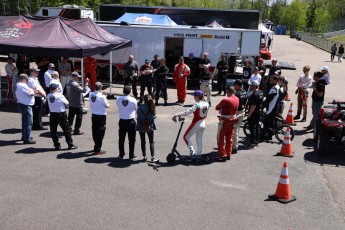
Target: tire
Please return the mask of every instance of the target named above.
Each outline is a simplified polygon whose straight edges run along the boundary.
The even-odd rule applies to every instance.
[[[283,124],[279,126],[278,125],[275,131],[275,136],[278,141],[282,143],[284,140],[285,135],[287,127],[288,128],[290,129],[290,140],[292,141],[294,138],[295,134],[293,128],[291,126],[284,124]]]
[[[176,155],[172,153],[171,153],[167,155],[166,159],[168,163],[173,163],[176,159]]]
[[[244,123],[243,127],[243,131],[246,137],[250,137],[250,135],[249,122],[247,121],[248,122]],[[263,122],[260,121],[259,123],[260,131],[260,135],[262,132],[263,126]]]
[[[330,144],[330,135],[326,132],[324,130],[320,129],[318,133],[319,135],[317,137],[317,142],[315,147],[315,151],[318,156],[323,156],[325,155],[328,150],[329,152]]]

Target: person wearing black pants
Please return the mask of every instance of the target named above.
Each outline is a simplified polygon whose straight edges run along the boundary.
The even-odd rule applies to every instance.
[[[227,86],[226,79],[227,81],[226,77],[228,70],[229,66],[225,55],[221,55],[221,60],[218,62],[216,67],[218,72],[218,77],[217,81],[218,87],[218,93],[216,94],[221,94],[223,90],[224,92],[224,97],[226,94],[226,84]]]
[[[32,130],[48,130],[42,124],[42,101],[43,101],[42,97],[45,98],[46,94],[44,90],[41,86],[38,78],[38,74],[40,70],[36,68],[31,68],[30,71],[31,74],[29,78],[28,85],[28,86],[34,90],[35,94],[35,102],[33,106],[32,105],[33,117],[33,123]]]
[[[153,99],[150,95],[148,95],[148,94],[144,96],[144,104],[139,106],[139,107],[137,111],[137,122],[136,129],[139,133],[141,141],[141,148],[144,162],[145,161],[147,160],[146,153],[146,145],[145,134],[147,133],[149,140],[150,149],[151,157],[151,162],[157,162],[160,160],[159,159],[155,157],[154,140],[154,130],[156,130],[156,126],[154,121],[156,112],[155,111],[155,105]],[[144,121],[146,121],[147,125],[143,124]]]
[[[250,89],[252,93],[250,95],[248,99],[249,112],[248,113],[248,118],[250,133],[250,142],[247,147],[249,148],[253,148],[258,144],[260,135],[260,129],[259,125],[260,115],[260,110],[263,99],[263,92],[257,88],[259,88],[259,82],[257,81],[252,81],[250,85]]]
[[[162,92],[164,99],[164,105],[167,106],[167,75],[169,71],[169,69],[166,65],[166,61],[164,58],[160,60],[160,65],[156,70],[154,73],[154,75],[156,79],[156,90],[155,101],[155,105],[158,105],[158,103],[160,96],[161,92]]]
[[[69,104],[66,98],[61,94],[57,92],[58,90],[59,85],[53,83],[50,86],[51,93],[47,96],[48,103],[50,111],[50,126],[51,136],[54,144],[55,150],[60,150],[61,148],[57,134],[57,126],[59,125],[63,131],[68,147],[69,150],[76,149],[78,148],[73,143],[73,141],[71,135],[71,128],[68,122],[67,117],[65,110],[65,106]]]
[[[128,134],[129,144],[129,160],[135,160],[138,158],[134,155],[134,151],[136,136],[136,124],[135,119],[137,107],[137,102],[135,98],[130,96],[131,88],[130,86],[126,85],[123,90],[124,95],[120,96],[116,99],[116,104],[118,108],[119,114],[119,141],[118,145],[119,147],[119,159],[123,159],[125,154],[124,145],[126,135]]]
[[[101,155],[106,153],[107,152],[101,150],[103,139],[105,134],[106,126],[106,115],[107,113],[106,108],[109,108],[110,105],[106,97],[102,93],[102,86],[103,86],[100,82],[96,82],[95,85],[95,91],[89,94],[90,109],[92,114],[92,134],[94,142],[94,154],[97,155]]]
[[[129,59],[128,62],[125,63],[124,68],[125,73],[124,74],[124,85],[131,85],[133,90],[133,94],[136,99],[138,95],[137,90],[138,72],[139,69],[138,64],[135,60],[134,62],[134,57],[133,55],[129,55]]]
[[[83,115],[83,93],[86,92],[86,88],[85,88],[88,83],[88,78],[86,78],[86,80],[84,88],[81,87],[78,82],[78,78],[82,78],[81,77],[78,73],[79,72],[73,72],[71,75],[71,79],[67,84],[67,92],[69,103],[69,109],[68,120],[71,127],[73,125],[74,117],[76,117],[75,122],[73,135],[81,135],[84,133],[80,131]]]
[[[145,64],[140,67],[140,75],[139,79],[140,83],[140,101],[138,102],[142,103],[143,101],[144,94],[145,90],[146,87],[147,89],[149,94],[152,96],[153,77],[153,69],[148,59],[146,59],[145,62]]]

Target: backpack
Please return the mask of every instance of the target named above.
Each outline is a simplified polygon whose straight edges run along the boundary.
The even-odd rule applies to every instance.
[[[141,108],[139,108],[142,113],[143,113],[144,117],[144,119],[142,119],[141,124],[141,131],[146,132],[151,131],[149,130],[153,130],[152,129],[151,125],[147,117],[148,113],[149,115],[149,110],[145,115]]]

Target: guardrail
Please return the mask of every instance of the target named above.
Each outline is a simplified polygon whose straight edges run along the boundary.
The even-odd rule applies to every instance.
[[[319,37],[312,36],[312,35],[301,32],[299,32],[297,33],[301,36],[301,40],[303,41],[311,44],[326,51],[330,52],[331,48],[336,43],[338,48],[341,44],[342,43],[330,41]]]

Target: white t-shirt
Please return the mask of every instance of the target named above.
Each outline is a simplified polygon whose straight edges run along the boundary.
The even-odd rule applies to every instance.
[[[52,79],[51,75],[52,71],[49,69],[44,73],[44,77],[45,83],[46,88],[49,88],[51,79]]]
[[[303,88],[304,90],[304,91],[308,92],[308,87],[309,89],[312,85],[312,76],[308,74],[309,75],[304,75],[304,74],[300,76],[296,85],[299,88]]]
[[[116,104],[118,108],[119,112],[119,118],[124,120],[135,119],[136,115],[137,105],[137,101],[135,98],[128,95],[123,95],[125,96],[119,96],[116,100]]]
[[[47,99],[50,111],[54,113],[60,113],[65,112],[65,105],[67,105],[69,104],[66,98],[60,93],[54,92],[56,93],[52,93],[48,94]]]
[[[58,89],[58,93],[62,93],[61,94],[63,93],[63,89],[61,84],[59,80],[52,78],[50,81],[49,86],[54,83],[55,84],[59,85]]]
[[[321,81],[321,79],[325,80],[325,81],[327,84],[328,86],[330,83],[330,77],[328,73],[325,73],[320,79]]]
[[[36,89],[41,88],[41,86],[39,81],[37,77],[30,76],[29,78],[28,85],[31,89],[35,90]],[[37,97],[41,97],[42,96],[38,93],[34,93],[36,94],[33,96]]]
[[[7,63],[5,66],[5,70],[7,75],[13,78],[16,77],[18,72],[16,67],[13,63],[11,64]]]
[[[262,77],[258,72],[258,74],[254,75],[256,74],[252,74],[248,82],[249,85],[251,85],[251,81],[257,81],[260,85]]]
[[[96,91],[89,93],[89,98],[90,110],[92,114],[99,115],[106,115],[107,113],[106,109],[108,104],[108,101],[105,95],[102,95],[102,93],[97,91]]]
[[[31,90],[29,86],[26,83],[22,82],[18,82],[16,85],[16,90],[15,92],[17,100],[18,103],[26,105],[34,105],[35,100],[33,95],[31,95]]]

